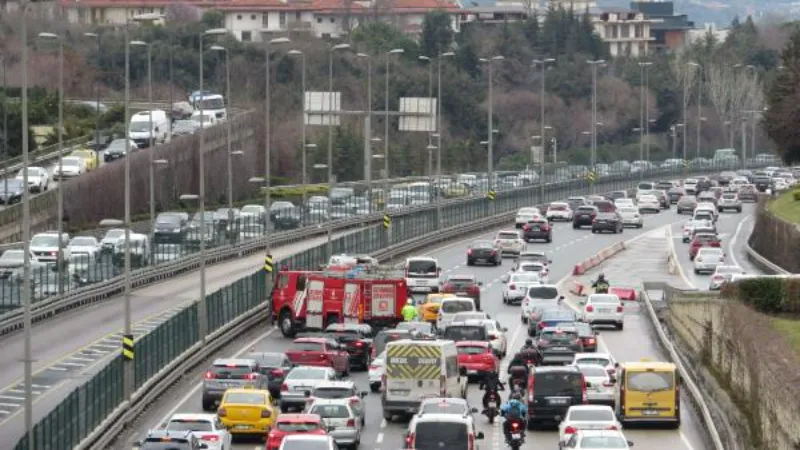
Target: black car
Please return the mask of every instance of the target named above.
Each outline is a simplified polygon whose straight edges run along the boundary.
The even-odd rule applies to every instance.
[[[610,231],[615,234],[623,232],[623,222],[617,213],[599,213],[592,223],[592,233],[600,233],[604,231]]]
[[[282,353],[260,352],[253,352],[246,355],[244,359],[250,359],[255,360],[258,364],[259,373],[266,377],[267,381],[268,389],[273,398],[280,399],[281,395],[281,387],[286,376],[292,368],[293,365],[286,355]]]
[[[501,249],[492,242],[490,241],[476,241],[469,245],[467,251],[467,264],[469,267],[478,263],[483,263],[498,266],[502,264]]]
[[[336,323],[328,326],[325,330],[325,335],[334,338],[348,352],[351,368],[358,369],[368,370],[371,360],[371,353],[373,330],[369,325],[357,323]]]
[[[590,226],[593,224],[593,220],[597,217],[598,211],[597,207],[590,205],[584,205],[577,208],[574,213],[573,225],[573,229],[577,229],[583,226]]]
[[[0,203],[10,205],[21,201],[23,189],[21,180],[13,179],[7,179],[0,181]]]
[[[756,176],[753,181],[753,183],[759,192],[764,192],[768,189],[772,189],[773,185],[772,178],[768,176]]]
[[[187,229],[187,222],[182,214],[178,213],[167,212],[157,215],[154,228],[154,239],[155,243],[170,242],[179,243],[183,242]]]
[[[533,383],[531,383],[525,396],[528,400],[528,428],[532,430],[544,423],[551,424],[558,424],[557,418],[566,416],[567,410],[574,405],[582,405],[586,394],[586,389],[584,376],[576,366],[563,366],[561,367],[537,367],[533,369]]]
[[[103,156],[104,162],[110,162],[126,156],[127,152],[138,149],[132,141],[124,139],[114,139],[103,152]]]
[[[547,220],[539,219],[534,219],[527,222],[523,227],[523,240],[527,242],[534,240],[543,240],[548,243],[552,242],[552,228]]]
[[[552,327],[546,327],[541,330],[536,341],[536,345],[539,349],[543,357],[542,364],[546,365],[550,364],[557,365],[571,364],[576,353],[580,353],[584,351],[583,343],[580,337],[578,330],[571,324],[566,323]]]
[[[302,225],[303,217],[302,209],[296,207],[290,208],[282,209],[278,210],[272,218],[272,222],[276,230],[289,230],[298,228]]]

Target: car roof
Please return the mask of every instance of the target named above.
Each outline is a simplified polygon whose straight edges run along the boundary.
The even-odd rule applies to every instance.
[[[185,420],[197,421],[204,420],[212,422],[216,420],[217,416],[216,414],[192,413],[176,413],[171,416],[169,420]]]
[[[587,353],[583,352],[581,353],[576,353],[574,356],[575,359],[592,358],[605,358],[611,360],[613,360],[612,356],[608,353],[597,352],[595,353]]]
[[[415,425],[423,422],[458,423],[464,424],[468,426],[472,423],[472,417],[465,415],[452,414],[434,413],[430,413],[419,416],[415,419]]]
[[[292,434],[285,437],[284,436],[283,443],[294,441],[302,442],[302,441],[325,442],[332,442],[333,438],[329,435],[321,435],[299,434]]]
[[[313,403],[311,404],[309,408],[315,406],[322,406],[335,405],[348,407],[350,410],[350,399],[346,398],[339,399],[314,399]]]
[[[576,405],[570,406],[569,410],[596,410],[613,411],[612,407],[607,405],[585,404]]]
[[[420,405],[435,403],[460,404],[461,405],[468,406],[468,402],[464,399],[460,398],[446,397],[434,397],[430,398],[426,398],[421,401]],[[463,341],[466,342],[474,342],[472,341]]]
[[[538,366],[534,367],[534,373],[542,373],[565,372],[569,372],[573,373],[582,374],[581,373],[577,366],[567,365],[565,366]]]
[[[327,343],[329,339],[324,337],[302,337],[294,340],[293,343]]]
[[[213,362],[213,366],[242,366],[253,365],[257,364],[255,360],[251,359],[218,359]]]
[[[467,340],[465,341],[460,341],[456,342],[456,347],[467,347],[465,346],[474,347],[489,347],[489,342],[487,341],[475,341]]]
[[[277,422],[307,422],[311,421],[316,422],[321,422],[321,418],[318,414],[299,413],[295,414],[287,413],[283,413],[277,416]]]
[[[314,389],[327,388],[351,388],[355,389],[355,383],[352,381],[341,380],[343,381],[326,381],[317,385]]]

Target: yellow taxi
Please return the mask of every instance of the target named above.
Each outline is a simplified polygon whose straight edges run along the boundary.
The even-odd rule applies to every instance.
[[[457,297],[453,294],[445,293],[430,293],[418,307],[419,315],[422,320],[427,322],[436,323],[438,318],[439,310],[442,300],[446,298],[452,298]]]
[[[265,435],[270,431],[273,421],[278,416],[272,405],[272,398],[268,390],[242,389],[227,389],[216,412],[222,423],[232,435]]]
[[[92,150],[86,149],[80,149],[78,150],[74,150],[70,155],[70,156],[82,158],[85,162],[85,167],[87,172],[93,170],[97,168],[99,164],[99,160],[96,152]]]
[[[469,192],[467,187],[460,183],[456,183],[449,185],[446,189],[444,193],[445,198],[454,198],[466,196]]]

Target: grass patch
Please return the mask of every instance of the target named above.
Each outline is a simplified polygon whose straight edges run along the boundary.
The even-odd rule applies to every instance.
[[[772,325],[779,333],[783,334],[792,346],[797,354],[800,355],[800,320],[796,319],[774,318],[772,320]]]
[[[800,200],[795,200],[795,194],[800,198],[800,189],[795,189],[784,193],[777,198],[771,201],[769,206],[769,210],[779,217],[787,221],[794,223],[800,223]]]

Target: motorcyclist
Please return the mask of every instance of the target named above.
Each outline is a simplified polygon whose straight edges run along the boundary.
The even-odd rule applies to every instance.
[[[610,286],[609,282],[605,278],[604,274],[600,273],[596,281],[591,285],[595,289],[595,293],[602,294],[607,294]]]
[[[519,384],[523,390],[527,384],[529,370],[527,366],[523,361],[514,365],[509,364],[508,371],[508,385],[513,394],[515,391],[515,385]]]
[[[499,400],[499,396],[497,393],[505,390],[505,384],[500,380],[497,372],[488,372],[480,382],[479,389],[484,390],[484,394],[482,402],[484,409],[486,409],[488,404],[489,398],[493,393]]]
[[[509,401],[502,405],[501,409],[501,413],[506,419],[503,425],[504,433],[507,442],[509,442],[511,438],[511,432],[512,424],[516,422],[523,426],[519,427],[524,442],[525,435],[524,431],[526,427],[527,407],[523,401],[521,395],[515,393],[510,396]]]
[[[409,322],[415,320],[418,316],[417,308],[414,305],[413,299],[409,298],[406,304],[403,308],[401,312],[403,316],[405,321]]]

